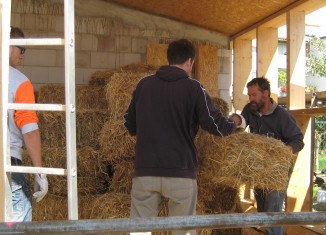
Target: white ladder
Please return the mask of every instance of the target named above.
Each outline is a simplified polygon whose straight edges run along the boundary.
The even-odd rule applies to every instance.
[[[65,175],[67,178],[68,202],[68,220],[78,220],[78,205],[77,182],[76,145],[76,120],[75,97],[75,61],[74,0],[64,0],[64,39],[58,38],[18,39],[10,39],[11,0],[0,0],[0,38],[1,46],[0,50],[1,54],[0,62],[1,66],[0,99],[1,99],[0,146],[1,151],[0,156],[0,222],[10,221],[12,217],[12,197],[9,178],[11,172],[30,173],[40,173],[58,175]],[[9,45],[31,45],[35,46],[40,45],[64,45],[65,49],[65,105],[57,104],[20,104],[8,103],[9,49]],[[66,139],[67,169],[57,168],[34,167],[20,166],[11,166],[8,130],[7,117],[8,110],[28,110],[51,111],[66,111]],[[53,184],[48,187],[55,187]]]

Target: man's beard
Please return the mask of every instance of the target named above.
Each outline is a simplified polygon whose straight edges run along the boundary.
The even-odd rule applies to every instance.
[[[250,102],[250,109],[252,112],[259,111],[262,107],[264,105],[260,104],[259,104],[255,102]]]

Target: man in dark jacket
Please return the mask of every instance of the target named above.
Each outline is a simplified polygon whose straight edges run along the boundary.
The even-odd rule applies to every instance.
[[[278,105],[270,96],[270,82],[265,78],[259,77],[251,80],[247,85],[249,100],[250,102],[243,109],[242,114],[246,121],[246,123],[249,127],[251,133],[259,134],[278,139],[285,143],[289,148],[292,153],[298,153],[304,146],[303,139],[303,135],[292,115],[282,107]],[[254,192],[257,203],[257,208],[258,212],[278,212],[282,211],[282,208],[285,197],[286,191],[266,190],[255,188]],[[268,227],[267,229],[269,235],[283,235],[283,227]],[[292,169],[289,169],[289,176],[291,173]]]
[[[167,51],[169,66],[163,66],[153,75],[145,77],[138,83],[125,117],[125,125],[129,132],[137,137],[136,146],[136,153],[131,194],[131,218],[158,216],[159,206],[163,196],[169,199],[169,216],[195,215],[197,198],[197,182],[196,178],[198,162],[194,141],[199,125],[205,130],[215,135],[222,136],[228,135],[241,125],[242,121],[241,116],[233,115],[231,119],[226,119],[212,104],[210,98],[200,83],[188,76],[193,66],[195,55],[195,48],[190,42],[184,39],[180,39],[171,43]],[[184,234],[188,232],[195,235],[195,231],[178,231],[173,234]]]

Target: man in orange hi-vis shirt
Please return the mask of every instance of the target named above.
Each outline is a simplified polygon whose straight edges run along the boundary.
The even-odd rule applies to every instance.
[[[11,165],[22,166],[22,157],[23,147],[26,147],[34,167],[42,167],[41,144],[40,133],[38,127],[38,119],[35,111],[21,110],[9,110],[8,114],[10,138],[10,147]],[[45,174],[34,174],[35,183],[34,186],[34,193],[33,195],[24,173],[11,173],[11,183],[13,210],[13,216],[12,221],[19,222],[32,220],[32,195],[38,203],[46,194],[48,190],[48,182]],[[24,74],[19,71],[16,67],[20,65],[24,57],[25,48],[18,46],[10,46],[9,55],[9,103],[35,103],[35,100],[33,87],[30,81]],[[24,34],[21,29],[15,27],[11,27],[10,38],[24,38]]]

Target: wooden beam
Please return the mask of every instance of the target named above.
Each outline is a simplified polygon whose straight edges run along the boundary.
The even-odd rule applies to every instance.
[[[290,110],[290,112],[295,116],[301,116],[299,115],[308,116],[321,116],[321,115],[325,116],[326,114],[326,107],[322,107],[318,108],[312,108],[306,109]]]
[[[277,27],[277,28],[286,24],[286,19],[285,14],[290,10],[294,9],[298,11],[302,11],[304,10],[306,14],[308,14],[324,6],[326,6],[326,1],[324,0],[298,0],[277,12],[259,21],[235,34],[230,37],[230,40],[234,40],[236,38],[240,37],[245,34],[253,30],[262,25],[266,27],[272,27],[270,26]]]
[[[266,27],[261,26],[257,28],[257,77],[265,76],[270,82],[271,86],[271,97],[277,102],[279,90],[278,87],[278,60],[277,62],[278,56],[278,28]]]
[[[234,60],[233,73],[234,79],[233,83],[234,85],[233,94],[234,106],[236,110],[242,110],[245,105],[247,104],[248,100],[246,85],[248,81],[252,78],[251,71],[252,73],[252,41],[250,40],[239,39],[235,39],[233,44],[234,54]]]

